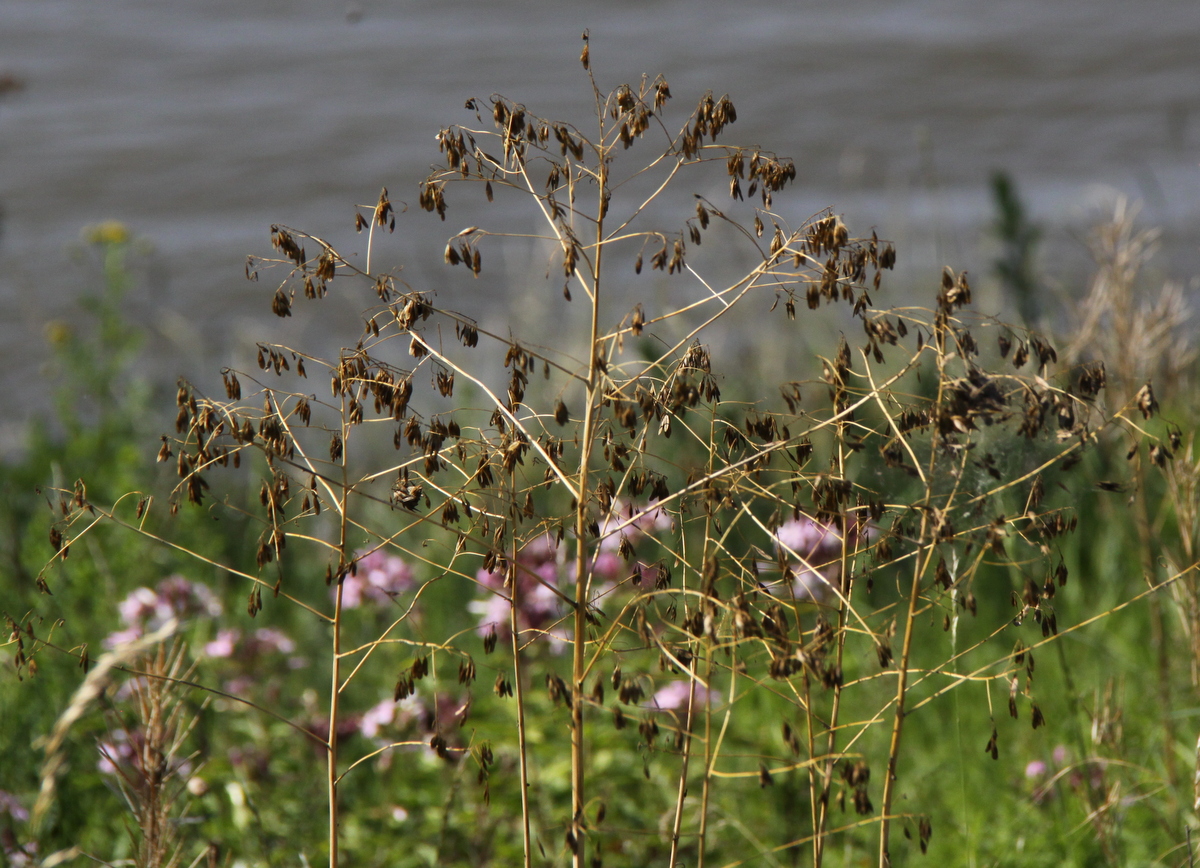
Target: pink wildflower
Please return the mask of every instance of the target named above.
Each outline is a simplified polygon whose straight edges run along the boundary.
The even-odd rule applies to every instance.
[[[175,574],[161,581],[154,590],[146,587],[137,588],[118,604],[118,611],[127,628],[111,634],[103,641],[106,647],[113,648],[139,638],[147,632],[158,629],[173,617],[183,620],[195,617],[216,617],[223,611],[220,602],[207,586],[192,582],[180,575]]]
[[[553,537],[547,534],[538,537],[526,545],[517,555],[517,570],[518,623],[520,631],[545,629],[560,617],[560,603],[554,590],[559,582],[558,547]],[[493,592],[485,600],[470,602],[469,609],[481,616],[479,631],[481,635],[489,633],[494,629],[503,637],[508,635],[510,603],[503,573],[480,569],[476,577],[479,584]]]
[[[220,630],[215,639],[205,644],[203,651],[205,656],[216,658],[228,658],[232,656],[240,635],[240,631],[236,629],[225,628]]]
[[[675,680],[660,688],[650,700],[649,706],[665,711],[686,713],[691,696],[692,684],[686,680]],[[702,706],[721,701],[721,695],[719,691],[706,688],[702,685],[695,684],[695,705]]]
[[[776,547],[783,559],[788,562],[793,584],[792,590],[797,599],[822,602],[833,596],[833,588],[841,583],[843,537],[836,524],[819,522],[803,515],[800,519],[792,519],[780,526],[774,533]],[[870,529],[853,523],[847,536],[846,544],[850,554],[862,535],[864,540],[870,537]]]
[[[354,571],[346,575],[342,581],[342,604],[344,608],[356,608],[368,601],[375,603],[384,604],[412,588],[415,580],[411,567],[400,557],[386,554],[381,548],[366,554],[360,554]],[[336,586],[330,593],[336,597]]]

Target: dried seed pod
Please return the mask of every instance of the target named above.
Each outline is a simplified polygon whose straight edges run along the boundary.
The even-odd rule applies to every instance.
[[[760,763],[759,776],[759,782],[760,788],[765,788],[774,784],[773,778],[766,764],[764,763]]]
[[[854,790],[854,804],[856,812],[861,816],[870,815],[873,811],[873,806],[868,793],[865,787]]]
[[[513,696],[513,690],[511,682],[505,677],[503,673],[499,673],[494,684],[494,691],[497,696],[503,698]]]
[[[390,229],[394,229],[394,216],[391,220],[389,225],[389,216],[393,214],[393,209],[388,196],[387,188],[383,187],[373,215],[375,223],[380,226],[386,226],[390,225]]]
[[[287,317],[291,316],[291,300],[288,294],[281,287],[277,289],[272,302],[272,312],[281,317]]]
[[[456,335],[464,346],[474,349],[478,344],[478,335],[477,328],[472,323],[458,323],[456,326]]]
[[[1037,703],[1033,703],[1031,713],[1031,720],[1032,728],[1035,730],[1046,723],[1045,718],[1040,708]]]
[[[995,726],[993,727],[990,738],[985,748],[985,753],[989,753],[994,760],[998,760],[998,732]]]
[[[631,315],[631,329],[635,335],[640,336],[643,332],[645,321],[645,313],[642,305],[639,302],[635,307]]]
[[[1141,388],[1136,395],[1136,403],[1144,418],[1148,419],[1160,408],[1156,399],[1150,382],[1146,382]]]

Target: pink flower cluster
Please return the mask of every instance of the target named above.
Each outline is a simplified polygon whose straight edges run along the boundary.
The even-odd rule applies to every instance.
[[[226,692],[238,696],[245,696],[259,689],[265,689],[269,696],[277,694],[281,687],[279,679],[264,679],[262,664],[268,664],[274,672],[279,666],[268,658],[278,655],[293,655],[296,649],[296,642],[281,630],[270,627],[263,627],[244,634],[239,628],[221,628],[215,638],[204,645],[202,654],[209,658],[230,660],[236,664],[233,676],[224,681],[223,688]],[[303,656],[288,656],[286,662],[289,669],[301,669],[309,663]]]
[[[175,574],[161,581],[154,590],[146,587],[137,588],[118,604],[119,614],[126,627],[122,630],[109,635],[104,641],[104,645],[110,649],[137,639],[161,627],[171,618],[186,619],[194,617],[216,617],[222,613],[221,603],[207,586],[191,582],[182,576]]]
[[[381,738],[386,730],[402,730],[415,719],[422,715],[424,709],[421,700],[414,694],[398,702],[388,698],[383,700],[361,715],[358,721],[358,731],[365,737],[372,740]]]
[[[236,656],[240,660],[244,662],[270,654],[292,654],[296,648],[295,642],[283,632],[275,628],[264,627],[244,636],[238,628],[224,628],[219,630],[215,639],[205,644],[204,655],[214,658],[228,658]]]
[[[652,502],[643,507],[618,499],[600,526],[600,542],[596,559],[595,574],[604,580],[616,583],[632,573],[619,554],[622,540],[634,548],[642,539],[673,529],[673,521],[666,511]],[[641,574],[641,582],[654,583],[657,571],[656,566],[640,561],[635,565]]]
[[[670,530],[673,526],[673,521],[667,512],[653,502],[643,506],[617,499],[600,527],[601,551],[615,551],[619,548],[621,534],[632,544],[636,544],[641,538]]]
[[[346,715],[340,718],[337,733],[339,741],[358,734],[372,741],[379,747],[431,748],[433,736],[441,736],[441,746],[436,748],[441,757],[452,760],[460,758],[468,749],[459,732],[469,715],[471,702],[469,694],[456,696],[448,693],[439,693],[430,701],[415,694],[398,701],[387,697],[363,713]],[[328,717],[321,716],[310,720],[307,727],[320,738],[327,738],[329,730]],[[387,768],[391,762],[391,752],[383,752],[378,761],[380,768]]]
[[[446,733],[461,727],[469,712],[469,696],[458,697],[445,693],[438,693],[431,704],[414,694],[398,702],[391,699],[382,700],[358,718],[358,732],[368,739],[378,739],[405,733],[418,737],[439,732]]]
[[[563,630],[553,627],[566,611],[557,589],[574,581],[576,566],[574,559],[568,559],[553,536],[545,534],[527,543],[517,554],[516,565],[518,610],[517,621],[520,632],[532,631],[545,634],[560,644],[569,638]],[[657,568],[640,562],[630,567],[620,553],[622,540],[632,546],[644,537],[671,528],[671,518],[664,510],[653,506],[640,507],[618,500],[600,526],[600,541],[594,554],[591,595],[593,600],[603,597],[634,571],[640,572],[642,581],[653,582]],[[476,577],[479,584],[490,591],[486,599],[469,604],[471,610],[480,616],[480,634],[494,632],[503,637],[509,636],[510,610],[510,592],[506,589],[503,573],[480,569]]]
[[[552,536],[545,534],[529,542],[517,555],[516,567],[517,597],[517,619],[519,631],[546,631],[560,616],[562,608],[555,589],[559,586],[560,572],[565,572],[565,565],[559,562],[559,546]],[[504,637],[509,636],[510,594],[504,586],[505,578],[502,573],[480,568],[476,577],[479,584],[491,591],[485,600],[471,602],[468,608],[480,616],[479,633],[484,634],[494,631]]]
[[[806,516],[783,523],[775,532],[774,539],[777,551],[789,566],[793,581],[792,591],[797,599],[818,602],[828,602],[834,595],[833,588],[841,585],[843,541],[842,533],[834,523],[822,523]],[[851,551],[859,542],[868,540],[871,534],[870,527],[852,523],[846,536],[846,546]]]
[[[692,694],[692,687],[691,682],[684,680],[674,680],[658,690],[647,705],[651,708],[674,713],[686,714]],[[714,703],[720,702],[722,695],[719,691],[695,684],[695,706],[699,708]]]
[[[414,586],[415,580],[411,567],[400,557],[386,554],[381,548],[367,553],[358,552],[355,568],[342,579],[342,604],[344,608],[357,608],[368,602],[380,604],[388,603]],[[330,593],[336,597],[336,587]]]

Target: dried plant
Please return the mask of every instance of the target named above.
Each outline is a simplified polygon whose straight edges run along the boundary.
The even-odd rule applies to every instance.
[[[182,752],[198,717],[185,703],[188,680],[194,670],[184,668],[185,645],[177,639],[168,652],[165,643],[179,630],[179,621],[172,616],[150,633],[129,639],[92,662],[82,657],[87,675],[46,741],[40,791],[31,819],[35,829],[43,824],[55,801],[58,779],[68,766],[64,749],[71,731],[95,704],[110,705],[109,736],[99,745],[100,769],[111,777],[122,794],[134,821],[130,829],[133,863],[140,868],[171,868],[180,864],[183,853],[178,827],[185,809],[179,803],[195,757]],[[47,861],[56,864],[81,853],[78,847],[52,855]],[[114,697],[132,710],[130,718],[120,715],[110,703]],[[124,672],[130,676],[120,689],[115,689],[114,676]],[[18,658],[18,666],[25,667],[29,661]],[[42,647],[55,647],[44,641]]]
[[[1138,207],[1122,197],[1114,202],[1112,214],[1098,223],[1089,241],[1097,268],[1087,295],[1078,306],[1078,324],[1068,347],[1068,358],[1078,363],[1103,367],[1112,385],[1109,398],[1119,402],[1135,402],[1143,422],[1158,412],[1157,389],[1167,394],[1186,394],[1197,357],[1191,326],[1192,312],[1179,283],[1163,282],[1156,297],[1147,300],[1145,269],[1157,250],[1158,231],[1137,226]],[[1173,422],[1148,431],[1142,424],[1125,425],[1127,457],[1132,463],[1132,495],[1130,505],[1139,540],[1143,580],[1152,587],[1168,576],[1184,579],[1172,582],[1170,589],[1190,645],[1190,667],[1193,686],[1200,685],[1200,589],[1196,577],[1195,470],[1190,451],[1184,461],[1175,460],[1182,446],[1182,432]],[[1170,714],[1174,650],[1159,595],[1150,598],[1153,643],[1158,657],[1157,676],[1163,715],[1165,765],[1170,786],[1177,785],[1174,724]],[[1167,549],[1166,571],[1159,564],[1163,547],[1150,513],[1158,473],[1166,474],[1167,488],[1164,498],[1175,512],[1181,545]]]
[[[100,657],[94,665],[88,660],[86,648],[81,652],[81,664],[88,674],[75,693],[70,704],[59,717],[44,747],[46,758],[42,768],[39,797],[33,811],[33,826],[38,827],[54,803],[58,777],[66,765],[66,758],[63,749],[72,728],[92,707],[110,686],[114,674],[122,670],[139,655],[167,640],[178,630],[178,620],[171,619],[149,634],[123,644]],[[19,670],[27,667],[29,662],[23,651],[24,641],[22,636],[18,641],[16,664]],[[18,636],[22,629],[11,623],[13,634]],[[31,626],[26,626],[27,634],[36,641]]]
[[[128,680],[127,685],[136,718],[134,722],[114,720],[108,739],[100,745],[103,767],[114,775],[137,826],[133,832],[134,864],[139,868],[173,868],[181,863],[183,852],[177,825],[182,811],[179,801],[185,794],[185,785],[195,757],[184,753],[186,741],[197,719],[185,703],[185,692],[181,682],[186,682],[193,671],[184,666],[184,646],[177,641],[169,651],[162,643],[139,669],[145,673]]]
[[[1070,340],[1068,359],[1083,361],[1110,359],[1110,372],[1119,388],[1118,400],[1127,400],[1148,380],[1171,393],[1182,393],[1187,384],[1182,381],[1194,365],[1198,354],[1189,329],[1192,314],[1180,284],[1170,281],[1163,283],[1156,298],[1146,302],[1143,270],[1157,250],[1158,230],[1137,227],[1138,208],[1123,197],[1114,202],[1112,215],[1102,220],[1093,231],[1090,246],[1097,267],[1087,296],[1079,305],[1079,321]]]
[[[775,201],[797,174],[790,159],[722,143],[737,114],[730,99],[706,94],[680,127],[667,126],[668,84],[660,77],[606,92],[595,82],[585,34],[582,59],[595,102],[594,132],[540,117],[504,96],[466,102],[475,122],[437,135],[445,164],[420,185],[420,206],[444,220],[462,187],[507,210],[532,209],[562,281],[554,346],[543,335],[499,334],[372,263],[373,234],[396,225],[388,191],[355,224],[368,232],[364,264],[320,238],[283,226],[271,227],[277,258],[252,258],[247,276],[284,271],[270,303],[280,317],[299,315],[304,302],[359,288],[374,296],[361,337],[330,360],[290,346],[260,343],[256,372],[223,371],[224,399],[179,385],[176,437],[164,437],[159,457],[179,472],[169,510],[207,502],[229,470],[260,479],[259,539],[254,564],[217,564],[246,583],[250,617],[276,597],[300,607],[327,629],[328,709],[315,735],[325,754],[330,866],[339,864],[341,791],[367,761],[417,740],[396,738],[359,757],[344,756],[340,742],[353,689],[374,666],[398,671],[390,715],[428,679],[466,689],[465,698],[431,708],[420,740],[449,763],[474,763],[484,800],[500,785],[518,793],[525,865],[540,851],[586,865],[641,840],[642,860],[733,865],[807,848],[819,867],[835,840],[862,852],[871,826],[879,865],[889,865],[897,825],[925,851],[934,822],[917,804],[898,807],[907,720],[954,690],[976,697],[994,719],[985,753],[998,756],[1002,711],[1045,724],[1033,678],[1035,653],[1069,629],[1055,599],[1069,574],[1058,546],[1078,519],[1052,496],[1057,485],[1074,486],[1080,458],[1106,426],[1155,409],[1142,395],[1102,410],[1103,365],[1062,367],[1048,338],[972,315],[969,277],[947,268],[933,287],[931,307],[885,310],[874,303],[896,252],[876,236],[858,238],[830,211],[792,225]],[[705,337],[742,307],[786,321],[814,322],[839,305],[863,335],[831,345],[817,378],[781,370],[775,398],[738,397]],[[760,841],[728,806],[777,781],[806,825],[786,840]],[[145,501],[134,497],[107,509],[67,492],[53,541],[60,558],[97,516],[144,532]],[[498,229],[470,226],[449,238],[443,260],[480,278],[497,239],[531,234],[509,215]],[[650,214],[670,210],[667,191],[703,182],[714,169],[729,187],[728,205],[696,195],[678,226],[651,227]],[[617,790],[591,763],[604,745],[643,759],[646,791]],[[473,706],[513,705],[511,733],[475,741],[463,727]],[[391,613],[368,640],[348,642],[350,610],[372,593]],[[719,263],[751,262],[731,283],[707,279],[701,245],[720,246]],[[629,302],[616,288],[641,276],[671,289]],[[650,764],[672,770],[669,807],[660,805]],[[412,571],[402,582],[375,561],[398,556]],[[493,671],[492,697],[474,685],[481,666]],[[666,306],[674,282],[687,283],[687,302]],[[542,768],[564,757],[565,782]],[[330,601],[312,593],[323,574]],[[1032,623],[1041,636],[1013,639]],[[531,741],[531,714],[545,719]]]

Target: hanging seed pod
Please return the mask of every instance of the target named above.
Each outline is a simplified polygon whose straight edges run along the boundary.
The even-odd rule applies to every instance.
[[[1141,388],[1136,395],[1136,401],[1138,408],[1145,419],[1149,419],[1160,408],[1156,399],[1150,382],[1146,382]]]
[[[286,294],[281,286],[275,293],[272,303],[272,312],[281,317],[287,317],[291,316],[291,301],[287,293]]]
[[[505,677],[503,673],[497,675],[494,685],[494,692],[499,698],[510,697],[514,694],[511,682]]]

